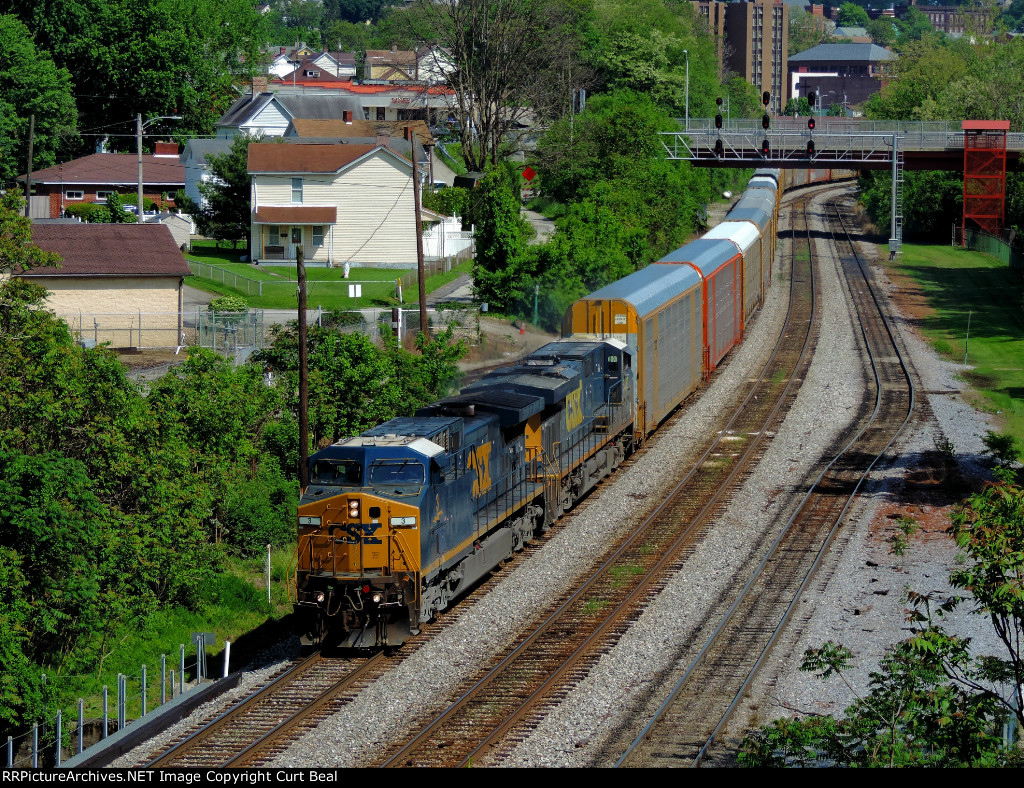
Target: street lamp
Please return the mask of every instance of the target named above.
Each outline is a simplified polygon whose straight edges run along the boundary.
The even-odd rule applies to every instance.
[[[689,73],[688,50],[684,50],[685,64],[686,68],[685,87],[685,104],[684,108],[685,114],[685,127],[688,132],[688,105],[689,83]]]
[[[155,121],[164,120],[181,120],[183,116],[163,116],[155,117],[143,122],[141,114],[137,114],[137,126],[136,130],[137,142],[137,166],[138,172],[137,215],[137,220],[140,225],[143,221],[143,171],[142,148],[142,138],[144,128]]]

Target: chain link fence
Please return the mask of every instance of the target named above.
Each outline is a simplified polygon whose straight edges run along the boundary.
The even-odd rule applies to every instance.
[[[970,249],[991,255],[1005,263],[1014,272],[1019,276],[1024,277],[1024,238],[1014,230],[1007,230],[1003,237],[998,237],[973,229],[953,226],[953,245],[965,246]]]

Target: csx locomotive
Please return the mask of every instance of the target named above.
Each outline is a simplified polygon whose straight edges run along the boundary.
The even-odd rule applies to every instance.
[[[467,589],[553,523],[636,449],[667,415],[698,387],[741,337],[746,322],[760,303],[771,279],[779,189],[778,170],[758,170],[722,225],[660,260],[574,303],[565,314],[562,339],[486,376],[452,396],[323,449],[310,457],[310,482],[299,503],[295,609],[304,622],[305,640],[361,648],[399,645]]]

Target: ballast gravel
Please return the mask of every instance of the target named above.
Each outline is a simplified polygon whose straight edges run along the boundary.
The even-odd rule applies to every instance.
[[[846,283],[834,261],[821,268],[822,323],[817,349],[801,393],[761,462],[723,514],[636,623],[519,745],[480,765],[531,767],[611,766],[617,745],[631,740],[703,639],[697,635],[742,566],[756,564],[786,519],[801,481],[824,449],[844,429],[857,410],[865,384],[864,359],[850,309]],[[558,524],[544,547],[520,555],[513,569],[473,605],[444,613],[445,627],[407,659],[275,759],[273,767],[347,767],[371,764],[418,723],[449,705],[461,683],[512,642],[519,630],[540,612],[552,597],[568,588],[613,537],[637,524],[648,503],[669,488],[670,470],[693,463],[699,443],[739,386],[757,372],[783,324],[789,281],[780,271],[781,252],[769,296],[743,341],[720,373],[634,461],[605,482]],[[904,482],[919,453],[950,444],[965,477],[985,474],[981,439],[990,426],[985,416],[964,401],[958,367],[939,359],[899,314],[894,321],[935,419],[913,425],[902,435],[894,460],[877,471],[826,557],[826,562],[723,737],[715,763],[729,764],[741,738],[752,728],[782,715],[841,712],[853,696],[839,681],[825,683],[797,670],[805,649],[832,639],[853,649],[858,666],[846,677],[859,692],[886,649],[907,635],[904,615],[905,589],[945,594],[957,549],[933,521],[912,539],[904,557],[893,556],[888,540],[894,530],[877,525],[891,509],[928,520],[929,512],[902,511]],[[960,614],[949,626],[953,631],[972,635],[981,647],[995,654],[997,645],[984,618]],[[115,762],[117,766],[141,765],[185,728],[187,720]],[[226,697],[241,698],[281,666],[273,661],[295,654],[295,644],[282,644],[282,653],[245,677],[243,686]]]

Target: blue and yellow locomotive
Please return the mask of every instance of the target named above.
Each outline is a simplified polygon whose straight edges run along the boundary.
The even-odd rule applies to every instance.
[[[310,482],[300,501],[295,611],[303,618],[308,642],[331,640],[348,647],[396,646],[543,530],[623,460],[632,447],[635,378],[631,353],[623,341],[566,339],[549,344],[512,366],[495,371],[455,395],[321,450],[310,458]]]
[[[395,646],[552,523],[619,463],[701,384],[739,341],[771,282],[781,181],[779,170],[757,170],[744,193],[717,228],[649,265],[571,304],[563,320],[563,338],[443,400],[324,449],[311,458],[310,484],[300,499],[295,610],[304,618],[308,641],[336,640],[351,647]]]

